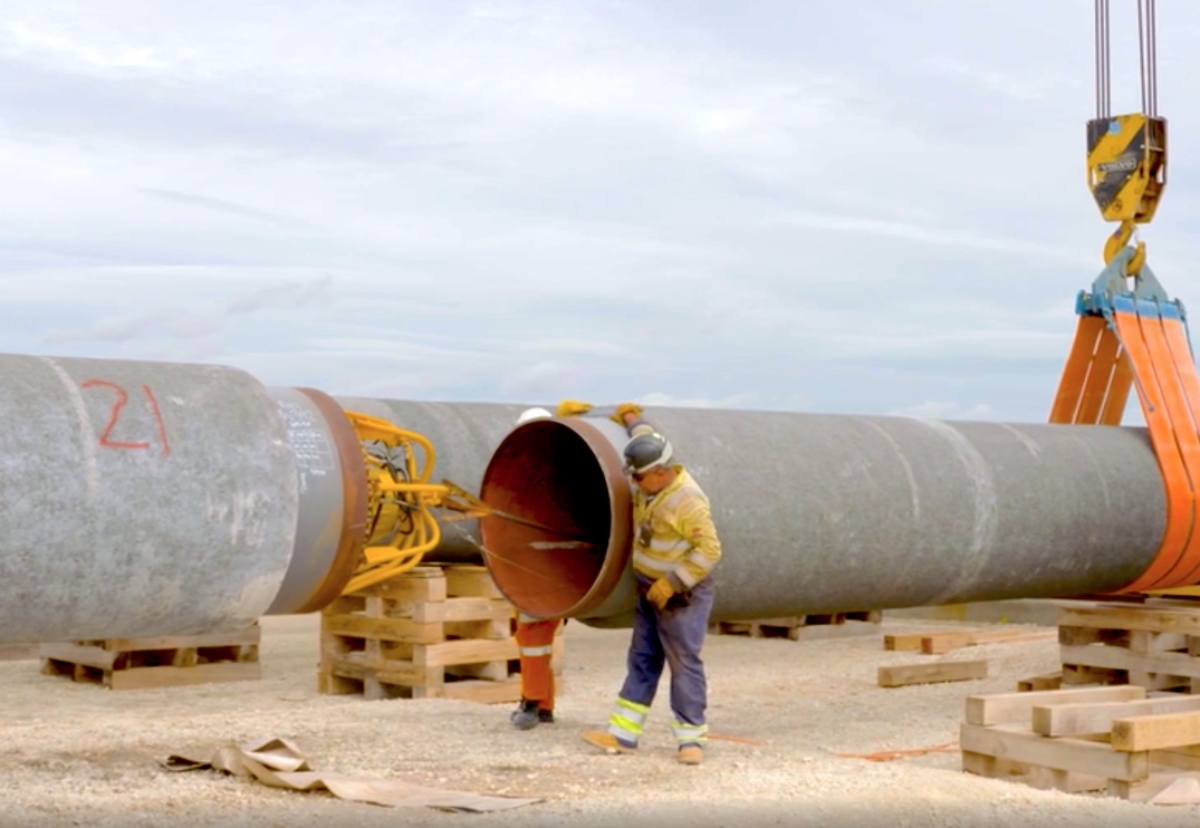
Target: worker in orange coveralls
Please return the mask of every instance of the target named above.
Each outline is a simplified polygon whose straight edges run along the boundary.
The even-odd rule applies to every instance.
[[[532,729],[538,724],[554,723],[555,679],[551,662],[554,639],[563,619],[540,619],[518,612],[515,637],[519,648],[521,700],[517,709],[510,715],[513,726],[522,730]]]
[[[541,619],[519,612],[517,618],[515,636],[519,651],[521,700],[517,709],[511,715],[511,722],[516,729],[529,730],[540,724],[554,723],[555,684],[551,661],[554,638],[563,622],[559,618]],[[517,421],[517,426],[535,419],[553,417],[550,412],[542,408],[531,408],[521,414]]]

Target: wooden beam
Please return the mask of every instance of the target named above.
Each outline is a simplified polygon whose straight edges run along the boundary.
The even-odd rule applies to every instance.
[[[100,646],[90,645],[84,645],[62,642],[40,644],[39,654],[42,659],[51,659],[103,670],[111,670],[118,655],[116,651],[106,650]]]
[[[891,634],[884,634],[883,639],[883,649],[889,651],[920,651],[922,647],[922,639],[932,635],[955,634],[955,631],[944,631],[942,632],[926,632]]]
[[[1059,671],[1036,676],[1032,676],[1025,679],[1018,680],[1017,685],[1017,690],[1022,692],[1056,690],[1062,686],[1062,673],[1060,669]]]
[[[1146,695],[1145,687],[1126,685],[1112,686],[1086,687],[1035,692],[1020,692],[971,696],[966,699],[965,721],[970,724],[985,726],[1006,723],[1017,723],[1028,727],[1034,705],[1078,702],[1120,702],[1144,699]]]
[[[927,654],[939,654],[966,647],[1000,643],[1013,643],[1055,639],[1059,636],[1056,630],[1030,632],[1019,630],[971,631],[926,635],[921,638],[921,652]]]
[[[1131,671],[1185,677],[1200,677],[1200,658],[1181,652],[1169,652],[1149,654],[1134,652],[1126,648],[1103,645],[1065,646],[1060,647],[1062,663],[1077,666]]]
[[[329,634],[363,638],[368,638],[417,644],[434,644],[444,640],[444,624],[439,622],[431,623],[414,622],[411,618],[371,617],[359,615],[339,615],[324,617],[324,628]]]
[[[514,638],[498,640],[466,639],[435,644],[415,645],[413,652],[413,662],[419,666],[442,666],[504,660],[519,659],[519,650]]]
[[[878,684],[882,687],[894,687],[930,683],[964,681],[986,678],[988,673],[988,665],[985,659],[975,661],[947,661],[923,664],[884,666],[878,668]]]
[[[174,649],[236,646],[261,643],[261,628],[257,622],[248,627],[228,633],[204,634],[193,636],[176,636],[141,638],[122,638],[106,639],[103,645],[106,650],[122,652],[131,652]]]
[[[1183,696],[1176,698],[1157,698],[1138,701],[1095,703],[1078,703],[1035,705],[1032,710],[1031,725],[1033,730],[1041,735],[1051,737],[1105,733],[1112,731],[1114,722],[1118,719],[1161,714],[1200,711],[1200,696]]]
[[[456,597],[470,597],[505,598],[497,585],[486,566],[464,565],[449,566],[444,570],[446,582],[447,594]]]
[[[1181,747],[1200,744],[1200,711],[1172,713],[1118,719],[1113,722],[1111,743],[1113,751],[1132,752]]]
[[[1153,609],[1147,606],[1099,605],[1090,607],[1065,607],[1060,610],[1060,625],[1123,630],[1145,630],[1157,632],[1176,632],[1200,635],[1200,609]]]

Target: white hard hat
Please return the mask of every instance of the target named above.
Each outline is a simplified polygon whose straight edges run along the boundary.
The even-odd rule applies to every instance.
[[[545,408],[535,407],[526,410],[520,414],[516,423],[518,426],[536,419],[544,419],[553,418],[553,414]]]

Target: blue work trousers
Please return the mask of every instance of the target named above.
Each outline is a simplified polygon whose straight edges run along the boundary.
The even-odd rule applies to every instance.
[[[670,706],[677,721],[686,725],[699,726],[706,724],[707,688],[705,670],[700,655],[706,634],[714,597],[714,585],[711,578],[705,578],[689,591],[674,596],[665,610],[660,611],[644,595],[649,582],[639,576],[639,595],[627,660],[627,674],[620,693],[620,698],[648,707],[653,702],[665,664],[670,666]]]

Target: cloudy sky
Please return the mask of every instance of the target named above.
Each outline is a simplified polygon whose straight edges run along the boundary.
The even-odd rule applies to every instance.
[[[1084,126],[1095,110],[1090,0],[755,0],[506,0],[213,0],[203,3],[174,0],[4,0],[0,7],[0,352],[224,363],[246,369],[268,384],[311,384],[338,394],[482,401],[624,400],[809,411],[1044,421],[1075,325],[1074,295],[1098,274],[1107,226],[1084,186]],[[1200,303],[1200,108],[1200,3],[1159,4],[1160,110],[1171,122],[1171,181],[1156,223],[1145,231],[1153,267],[1173,295]],[[1139,110],[1135,2],[1113,3],[1115,110]]]

